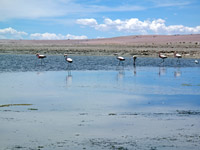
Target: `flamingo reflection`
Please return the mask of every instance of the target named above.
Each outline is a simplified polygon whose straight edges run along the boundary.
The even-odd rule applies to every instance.
[[[67,87],[70,87],[72,84],[72,77],[71,70],[68,70],[68,73],[66,77],[66,83]]]
[[[162,76],[166,74],[166,68],[164,67],[159,67],[159,76]]]
[[[117,81],[122,80],[123,80],[125,74],[124,69],[124,67],[122,66],[118,66],[116,70],[118,71],[117,77]]]
[[[136,76],[137,72],[136,70],[136,66],[134,64],[133,71],[134,76]]]
[[[182,73],[181,72],[180,68],[179,67],[174,71],[174,75],[175,79],[176,77],[180,77]]]

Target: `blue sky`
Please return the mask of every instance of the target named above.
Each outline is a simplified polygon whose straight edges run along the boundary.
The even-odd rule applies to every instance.
[[[103,38],[120,36],[133,35],[166,34],[164,35],[179,34],[200,34],[200,0],[89,0],[15,0],[0,0],[0,39],[80,39]]]

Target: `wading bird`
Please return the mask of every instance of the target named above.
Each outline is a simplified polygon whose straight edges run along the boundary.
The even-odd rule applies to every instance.
[[[44,55],[42,55],[38,53],[35,55],[39,58],[37,59],[41,59],[41,63],[42,65],[42,60],[47,57]]]
[[[119,55],[117,53],[113,54],[116,55],[118,60],[119,60],[119,65],[120,63],[121,62],[125,61],[125,58],[121,56],[117,56]]]
[[[164,59],[168,58],[167,57],[166,55],[162,54],[159,52],[159,56],[163,61],[161,62],[164,62]]]
[[[178,53],[174,52],[174,57],[177,58],[179,59],[177,61],[180,59],[178,58],[182,58],[182,55]]]
[[[72,63],[74,61],[70,58],[69,58],[67,54],[64,54],[65,59],[68,63]]]
[[[136,58],[137,60],[137,55],[133,55],[133,64],[135,67]]]

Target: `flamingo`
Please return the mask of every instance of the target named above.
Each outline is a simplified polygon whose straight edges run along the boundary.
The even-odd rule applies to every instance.
[[[162,54],[159,52],[159,56],[163,61],[161,62],[164,62],[164,59],[168,58],[167,57],[166,55]]]
[[[47,57],[44,55],[42,55],[38,53],[35,55],[39,58],[37,59],[41,59],[41,63],[42,65],[42,60]]]
[[[64,54],[65,59],[68,63],[72,63],[74,61],[70,58],[69,58],[67,54]]]
[[[38,53],[35,55],[40,59],[46,58],[46,56],[44,55],[42,55]]]
[[[133,55],[133,64],[135,67],[135,62],[137,58],[137,55]]]
[[[178,58],[179,61],[179,58],[182,58],[182,55],[178,53],[174,52],[174,57],[177,58]]]
[[[119,60],[119,65],[120,63],[121,62],[125,61],[125,58],[121,56],[117,56],[119,55],[117,53],[113,54],[116,55],[118,60]]]

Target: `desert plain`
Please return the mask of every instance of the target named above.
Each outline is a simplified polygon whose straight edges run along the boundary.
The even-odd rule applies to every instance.
[[[77,55],[113,55],[113,53],[119,53],[124,56],[139,55],[143,57],[157,57],[159,52],[165,53],[169,57],[173,57],[174,52],[181,53],[183,57],[188,58],[200,58],[200,34],[192,34],[188,35],[143,35],[125,36],[109,38],[94,39],[72,40],[71,39],[65,40],[0,40],[0,53],[21,54],[34,54],[38,52],[46,54],[60,54],[67,53]]]

